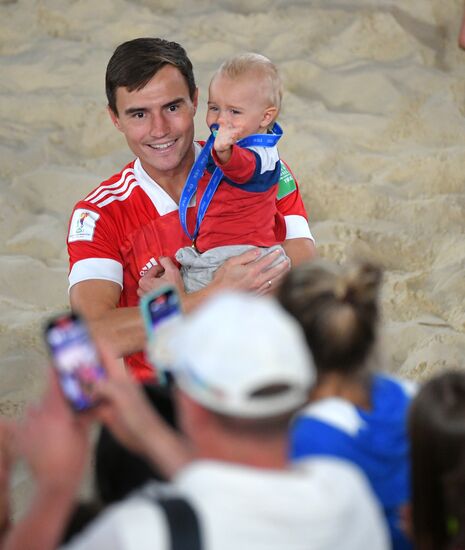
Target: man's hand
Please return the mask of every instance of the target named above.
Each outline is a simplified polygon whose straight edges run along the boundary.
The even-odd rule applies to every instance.
[[[39,487],[57,487],[61,490],[67,488],[69,493],[73,493],[78,488],[85,466],[88,452],[90,419],[82,414],[78,415],[71,411],[63,396],[55,372],[50,372],[50,377],[48,389],[42,401],[37,405],[29,407],[24,418],[17,426],[15,432],[15,441],[18,453],[25,458]]]
[[[250,291],[261,295],[276,291],[281,281],[290,269],[290,265],[289,261],[285,260],[272,267],[271,266],[282,253],[282,251],[278,250],[273,251],[260,258],[260,249],[254,249],[232,258],[228,259],[216,272],[212,284],[217,288],[224,288],[242,291]]]
[[[51,376],[47,393],[39,405],[28,409],[25,419],[16,426],[14,437],[17,450],[28,462],[35,480],[35,493],[24,516],[5,533],[1,550],[52,550],[58,547],[63,532],[73,508],[74,500],[82,475],[88,452],[89,418],[75,415],[65,402],[55,376]]]
[[[137,291],[138,296],[141,297],[149,292],[167,285],[170,285],[175,287],[181,297],[185,294],[183,281],[178,268],[169,257],[159,257],[159,264],[149,269],[139,281],[139,287]]]
[[[189,294],[185,293],[181,276],[179,271],[170,258],[164,257],[159,259],[160,265],[150,269],[139,281],[138,295],[141,296],[155,289],[168,284],[175,286],[178,292],[185,312],[191,311],[212,293],[223,290],[250,291],[261,295],[275,292],[290,268],[289,260],[285,260],[272,267],[271,266],[279,257],[282,251],[278,250],[271,252],[260,258],[260,249],[256,248],[229,259],[217,270],[211,283],[202,290]],[[165,270],[162,272],[160,266]]]

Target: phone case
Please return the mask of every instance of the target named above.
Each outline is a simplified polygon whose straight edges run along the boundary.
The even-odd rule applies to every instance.
[[[166,328],[169,322],[182,313],[180,301],[175,287],[171,285],[166,285],[158,289],[145,295],[141,298],[140,305],[147,338],[146,350],[146,354],[152,366],[157,373],[158,379],[162,385],[167,383],[166,368],[168,368],[166,361],[166,354],[162,352],[163,346],[158,346],[159,350],[155,351],[155,342],[159,328],[160,332],[165,331],[166,336]],[[159,320],[160,327],[155,328],[151,312],[151,304],[159,297],[169,293],[175,297],[175,302],[176,306],[172,313],[166,315],[166,310],[163,310]],[[157,345],[161,342],[158,339]],[[162,336],[161,341],[165,341]]]
[[[44,336],[52,360],[52,364],[58,375],[58,379],[64,395],[75,412],[86,410],[96,404],[90,396],[91,386],[97,380],[105,376],[105,372],[96,348],[88,332],[85,322],[73,312],[57,315],[49,320],[44,328]]]

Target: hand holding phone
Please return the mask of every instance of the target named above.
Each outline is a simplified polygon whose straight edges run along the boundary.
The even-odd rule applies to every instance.
[[[96,348],[90,336],[83,320],[75,313],[66,313],[50,319],[45,328],[45,338],[52,360],[52,364],[57,371],[61,388],[67,400],[75,411],[84,411],[96,404],[91,395],[93,384],[98,380],[106,376],[105,371]]]

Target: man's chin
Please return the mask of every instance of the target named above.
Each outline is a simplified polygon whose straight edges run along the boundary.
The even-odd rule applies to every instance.
[[[142,165],[144,169],[152,178],[156,180],[155,174],[163,175],[177,172],[180,168],[179,156],[175,158],[171,158],[157,159],[156,163],[153,158],[145,160],[141,159]]]
[[[162,174],[176,173],[183,170],[189,163],[189,151],[186,151],[183,155],[179,147],[174,146],[171,150],[159,152],[151,149],[148,155],[146,150],[144,156],[145,157],[140,157],[142,165],[147,172],[152,175],[153,180],[153,174],[157,173]],[[192,162],[194,159],[192,154],[192,156]],[[191,165],[187,167],[190,169]]]

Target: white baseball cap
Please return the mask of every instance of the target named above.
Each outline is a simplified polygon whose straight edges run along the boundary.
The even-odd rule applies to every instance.
[[[249,294],[229,292],[217,295],[206,302],[197,310],[176,323],[164,337],[155,339],[153,352],[157,356],[157,348],[162,350],[163,362],[173,372],[177,385],[196,401],[211,410],[228,415],[247,418],[270,417],[295,410],[307,401],[309,389],[316,377],[314,364],[301,328],[297,321],[282,308],[274,299],[254,296]]]

